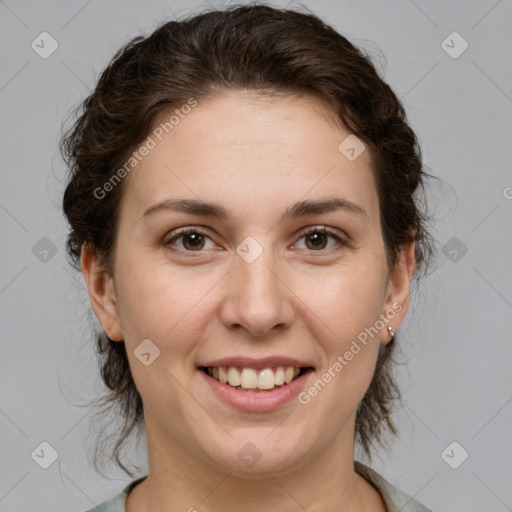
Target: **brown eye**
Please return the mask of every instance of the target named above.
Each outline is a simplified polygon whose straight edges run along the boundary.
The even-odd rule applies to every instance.
[[[207,235],[196,229],[187,228],[178,232],[164,244],[174,246],[176,241],[182,239],[182,243],[180,249],[190,252],[199,252],[205,247],[206,239],[210,239]]]
[[[327,237],[325,233],[315,232],[307,235],[306,240],[311,243],[311,247],[307,242],[308,248],[315,250],[320,249],[324,249],[328,240],[328,235]]]
[[[325,228],[313,228],[303,234],[301,238],[306,239],[306,248],[313,251],[321,251],[325,249],[328,243],[329,239],[333,239],[339,245],[346,245],[342,239],[335,233]]]

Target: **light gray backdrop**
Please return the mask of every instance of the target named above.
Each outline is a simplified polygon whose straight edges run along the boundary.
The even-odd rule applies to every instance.
[[[373,55],[388,81],[402,99],[421,142],[427,166],[447,184],[433,189],[433,205],[439,219],[436,235],[442,248],[437,269],[425,282],[399,335],[404,344],[403,359],[409,363],[398,370],[404,394],[402,411],[398,416],[401,435],[389,456],[382,452],[372,463],[387,479],[437,512],[512,511],[512,371],[512,155],[512,4],[510,0],[448,1],[395,0],[391,1],[321,0],[303,3]],[[0,293],[1,343],[0,462],[0,511],[42,511],[65,512],[85,510],[119,492],[129,479],[118,470],[107,480],[93,470],[87,455],[92,449],[89,401],[102,391],[86,317],[89,302],[81,276],[75,278],[63,254],[66,228],[61,212],[61,196],[64,189],[64,167],[56,148],[65,114],[89,93],[103,67],[122,44],[168,17],[180,17],[207,4],[174,0],[49,1],[0,0],[0,119],[1,163],[0,214],[1,238]],[[133,457],[146,468],[143,441]],[[378,56],[377,47],[387,56],[385,60]],[[283,1],[273,5],[297,5]]]

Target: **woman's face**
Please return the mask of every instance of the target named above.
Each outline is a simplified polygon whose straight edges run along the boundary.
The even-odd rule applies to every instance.
[[[153,132],[149,150],[126,179],[122,199],[112,278],[105,277],[93,255],[84,250],[82,262],[95,310],[107,334],[114,340],[124,339],[134,380],[143,400],[148,446],[167,454],[181,450],[188,460],[233,472],[268,471],[287,472],[338,446],[352,457],[355,414],[373,375],[380,345],[389,342],[388,324],[396,330],[406,314],[413,261],[413,243],[405,247],[395,271],[388,273],[380,222],[378,200],[369,153],[350,139],[340,146],[350,133],[328,121],[325,106],[302,98],[272,99],[241,93],[224,95],[197,105],[170,129]],[[297,372],[286,367],[299,367],[300,375],[290,383],[282,385],[283,371],[288,378]],[[219,367],[224,367],[233,386],[216,380],[224,377]],[[336,207],[322,207],[322,202],[338,200]],[[235,388],[238,374],[246,391]],[[202,368],[215,367],[213,378]],[[183,227],[194,231],[190,234],[178,234]],[[251,387],[257,385],[272,389],[256,391]]]

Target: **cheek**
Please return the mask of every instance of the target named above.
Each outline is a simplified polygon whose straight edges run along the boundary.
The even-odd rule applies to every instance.
[[[321,284],[316,284],[309,282],[307,287],[303,287],[304,293],[309,293],[308,302],[316,314],[331,328],[333,336],[339,342],[358,335],[362,330],[375,324],[381,312],[385,294],[384,266],[368,259],[368,264],[352,265],[335,270],[321,280]]]
[[[219,278],[210,271],[196,270],[192,275],[190,271],[182,271],[165,263],[154,263],[150,265],[140,264],[132,264],[119,267],[118,279],[121,284],[119,296],[119,311],[122,324],[127,332],[127,342],[134,344],[140,343],[141,339],[149,338],[162,348],[171,340],[180,340],[192,337],[199,326],[193,319],[197,320],[198,313],[208,301],[208,294]],[[182,344],[173,343],[173,348],[178,351]]]
[[[376,325],[381,315],[385,288],[385,267],[369,257],[368,264],[351,267],[349,271],[339,271],[325,281],[324,292],[311,295],[309,299],[320,319],[327,324],[328,329],[322,327],[321,322],[317,321],[318,329],[313,335],[322,347],[324,358],[319,377],[325,383],[326,392],[322,391],[325,401],[339,404],[339,411],[350,411],[355,409],[367,390],[372,378],[380,346],[380,330]],[[321,381],[315,388],[323,389]],[[313,389],[312,393],[318,392]]]
[[[313,410],[319,411],[319,420],[336,425],[346,420],[346,416],[355,412],[370,384],[374,372],[380,346],[380,331],[374,327],[382,310],[382,280],[377,271],[367,271],[363,276],[357,273],[340,276],[336,279],[331,278],[324,288],[325,294],[311,295],[309,299],[312,303],[319,318],[309,324],[310,332],[321,348],[322,358],[322,366],[319,370],[316,380],[312,381],[302,397],[303,403],[309,402]]]
[[[129,361],[134,380],[143,400],[150,408],[157,407],[159,398],[164,397],[171,410],[182,406],[179,398],[182,389],[180,384],[187,386],[187,380],[193,376],[184,363],[189,360],[198,340],[203,336],[204,329],[203,320],[208,318],[204,310],[206,295],[215,283],[214,275],[191,279],[178,271],[165,266],[126,265],[124,269],[119,265],[118,279],[120,283],[119,298],[119,313],[124,332]],[[158,347],[160,354],[148,367],[142,364],[136,357],[137,347],[147,338]]]

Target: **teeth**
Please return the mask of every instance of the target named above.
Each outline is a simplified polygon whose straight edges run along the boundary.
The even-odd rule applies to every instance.
[[[229,385],[235,387],[241,385],[241,379],[239,371],[234,367],[229,367],[228,376]]]
[[[207,368],[207,373],[214,378],[224,384],[228,384],[233,387],[241,389],[251,389],[270,390],[277,386],[281,386],[289,383],[299,375],[301,369],[296,367],[290,366],[285,367],[281,366],[274,369],[269,367],[263,369],[258,372],[251,368],[243,368],[231,367],[227,368],[221,367]]]
[[[257,378],[257,387],[260,389],[273,389],[275,386],[275,382],[274,373],[271,368],[266,368],[260,372]]]
[[[229,380],[228,375],[224,369],[225,368],[220,367],[219,370],[219,379],[221,383],[226,384],[228,381]],[[215,378],[216,378],[213,374],[212,376]]]
[[[240,384],[243,388],[248,389],[254,389],[258,387],[258,376],[255,370],[248,368],[244,368],[241,373],[240,378]],[[231,386],[231,381],[230,384]]]

